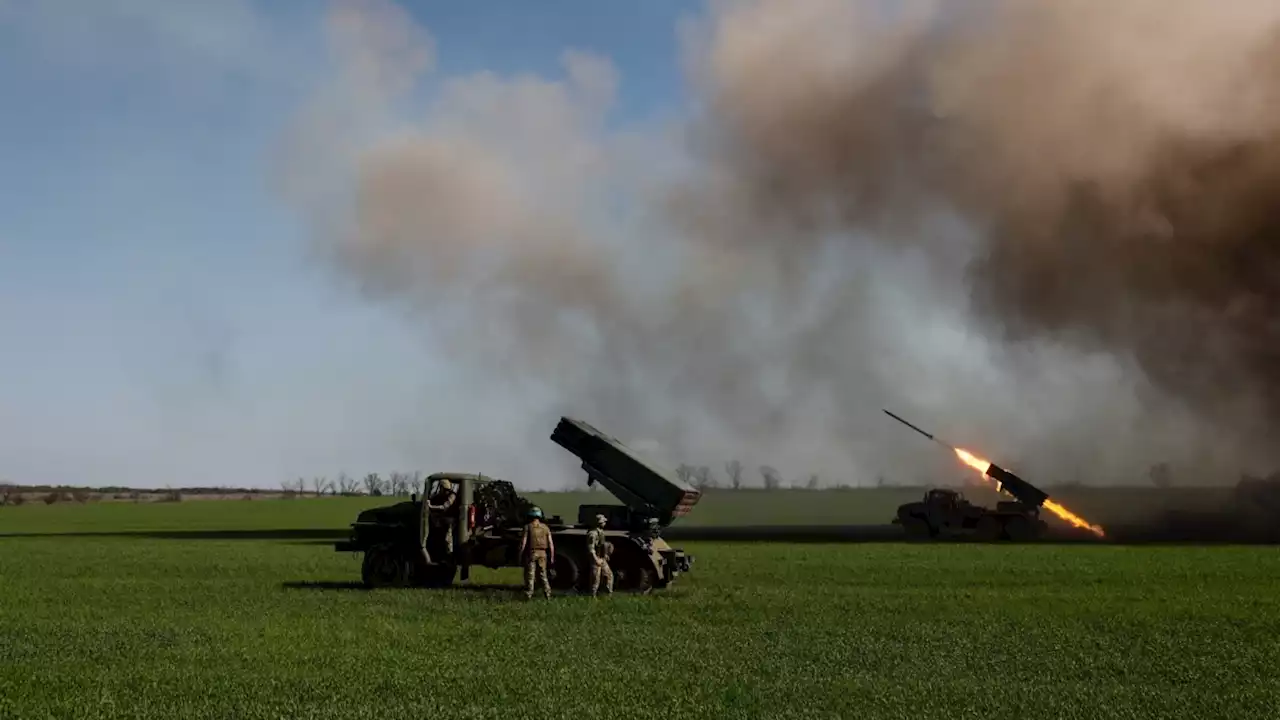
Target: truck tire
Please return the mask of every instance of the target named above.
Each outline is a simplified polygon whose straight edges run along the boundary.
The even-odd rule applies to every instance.
[[[1005,534],[1008,539],[1014,542],[1025,542],[1034,539],[1035,529],[1032,524],[1027,518],[1019,516],[1015,516],[1008,519],[1005,523]]]
[[[656,571],[650,566],[646,564],[639,567],[635,573],[634,583],[630,589],[635,592],[643,594],[649,593],[653,589],[656,579]]]
[[[654,586],[656,579],[656,574],[651,567],[633,562],[620,563],[612,561],[611,568],[614,573],[614,586],[616,591],[644,593],[649,592]]]
[[[925,520],[913,517],[903,521],[903,525],[906,537],[910,540],[918,541],[931,539],[934,535],[931,528]]]
[[[404,560],[396,554],[385,548],[371,548],[365,554],[362,564],[362,578],[364,585],[368,588],[401,587],[405,585],[406,577],[406,569]]]
[[[420,579],[419,583],[422,587],[433,588],[443,588],[452,585],[457,571],[456,565],[450,561],[433,565],[422,565],[417,569]]]
[[[988,514],[981,517],[977,523],[975,533],[975,538],[980,541],[985,542],[997,542],[1002,538],[1004,531],[1003,525],[997,516]]]
[[[558,552],[551,570],[549,580],[551,587],[556,590],[565,591],[579,588],[582,580],[580,566],[577,560],[569,554],[564,552]]]

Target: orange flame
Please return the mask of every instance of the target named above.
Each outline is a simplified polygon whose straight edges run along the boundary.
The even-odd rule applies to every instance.
[[[1104,531],[1100,526],[1092,524],[1067,509],[1058,503],[1047,499],[1042,506],[1058,517],[1072,525],[1089,531],[1100,537],[1104,537]],[[983,478],[994,483],[999,491],[1005,492],[999,482],[987,475],[987,471],[992,463],[960,448],[953,448],[958,457],[967,465],[978,471]]]

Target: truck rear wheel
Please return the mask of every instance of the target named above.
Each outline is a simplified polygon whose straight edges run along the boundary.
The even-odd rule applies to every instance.
[[[643,593],[647,593],[653,588],[656,578],[656,574],[653,568],[646,564],[638,567],[633,574],[633,582],[627,589],[636,592]]]
[[[1024,517],[1016,516],[1008,519],[1005,525],[1005,534],[1011,541],[1018,542],[1024,542],[1033,539],[1035,530],[1030,521]]]
[[[995,542],[1000,540],[1003,534],[1004,528],[998,517],[991,515],[984,515],[978,521],[976,526],[975,535],[978,540],[986,542]]]
[[[556,556],[549,581],[553,589],[564,591],[578,588],[581,581],[581,572],[578,562],[567,553],[559,552]]]
[[[616,553],[609,563],[615,575],[615,588],[620,591],[645,593],[652,589],[656,581],[657,575],[648,558],[638,556],[633,553],[627,553],[620,559]]]
[[[652,569],[644,565],[638,565],[633,562],[626,562],[626,564],[618,564],[618,562],[611,562],[611,567],[613,571],[613,588],[623,592],[638,592],[642,593],[649,592],[658,576]]]

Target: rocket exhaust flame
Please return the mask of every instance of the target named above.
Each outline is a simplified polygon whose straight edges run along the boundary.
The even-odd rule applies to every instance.
[[[1055,501],[1045,500],[1042,506],[1061,519],[1076,527],[1088,530],[1101,538],[1106,534],[1100,526],[1090,523]],[[999,491],[1010,495],[999,481],[992,476],[996,474],[992,472],[992,463],[975,455],[964,449],[953,447],[954,453],[967,465],[979,471],[984,479],[993,482]]]

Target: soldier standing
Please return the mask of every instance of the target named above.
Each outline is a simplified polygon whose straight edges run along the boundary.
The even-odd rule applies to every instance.
[[[447,479],[441,479],[437,486],[437,490],[428,501],[433,531],[445,533],[445,544],[448,553],[453,554],[453,526],[456,519],[453,512],[458,497],[451,481]]]
[[[534,591],[535,579],[540,583],[547,598],[552,597],[548,577],[548,567],[554,563],[555,553],[554,543],[549,527],[542,522],[542,510],[534,506],[529,513],[530,519],[522,534],[520,551],[524,564],[525,594],[527,599],[531,599]]]
[[[589,531],[587,537],[590,564],[590,592],[593,597],[597,596],[597,592],[602,576],[605,582],[605,590],[608,595],[613,593],[613,573],[607,561],[612,550],[612,545],[608,542],[604,530],[607,518],[602,514],[595,517],[595,527]]]

